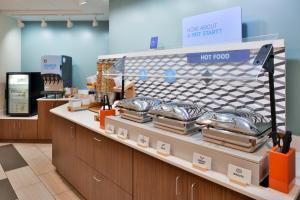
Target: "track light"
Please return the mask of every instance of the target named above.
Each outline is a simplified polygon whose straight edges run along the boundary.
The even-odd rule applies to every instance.
[[[97,27],[98,26],[98,22],[95,16],[92,23],[93,28],[94,27]]]
[[[47,27],[47,23],[44,18],[43,20],[42,18],[41,22],[41,26],[42,28],[46,28]]]
[[[20,28],[24,28],[25,26],[25,25],[20,18],[19,20],[18,18],[17,22],[17,26]]]
[[[73,27],[73,23],[70,18],[68,18],[66,26],[68,27],[66,28],[72,28]]]
[[[82,6],[88,3],[88,1],[86,0],[79,0],[78,4],[80,5],[78,6]]]

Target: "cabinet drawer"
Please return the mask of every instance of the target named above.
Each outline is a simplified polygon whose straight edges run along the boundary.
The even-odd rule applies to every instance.
[[[76,128],[76,156],[87,164],[95,169],[106,177],[111,180],[122,188],[127,192],[132,193],[132,149],[126,146],[105,137],[81,126],[77,125]]]
[[[92,200],[98,200],[102,199],[109,200],[132,200],[132,196],[128,193],[115,184],[105,177],[96,171],[94,171],[92,175],[93,184],[92,195]]]
[[[94,159],[93,167],[99,172],[110,179],[115,183],[128,192],[132,195],[132,165],[133,153],[132,149],[126,146],[112,140],[99,135],[95,135],[93,139],[93,161]]]
[[[80,159],[76,159],[76,178],[77,176],[76,182],[73,186],[77,189],[82,196],[88,200],[92,199],[93,187],[93,178],[92,180],[93,174],[93,169]]]

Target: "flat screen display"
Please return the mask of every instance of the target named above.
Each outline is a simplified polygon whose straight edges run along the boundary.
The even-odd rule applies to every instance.
[[[234,7],[228,9],[204,14],[195,16],[187,17],[183,19],[182,26],[182,39],[183,47],[187,47],[194,46],[214,44],[225,43],[229,43],[242,42],[242,14],[241,7]]]

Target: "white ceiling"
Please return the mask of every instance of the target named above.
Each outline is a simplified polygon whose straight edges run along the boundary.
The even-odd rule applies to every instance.
[[[70,17],[73,20],[92,20],[96,15],[98,20],[108,20],[109,16],[109,0],[88,0],[87,4],[80,6],[79,1],[81,0],[0,0],[0,14],[2,14],[22,19],[24,21],[40,21],[42,17],[49,21],[56,21],[65,20]]]

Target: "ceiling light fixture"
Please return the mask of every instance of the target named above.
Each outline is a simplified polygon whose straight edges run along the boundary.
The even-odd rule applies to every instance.
[[[25,25],[20,18],[19,20],[18,18],[17,22],[17,26],[20,28],[24,28],[25,26]]]
[[[79,0],[79,6],[82,6],[88,3],[88,1],[86,0]]]
[[[45,19],[43,18],[41,21],[41,26],[42,28],[46,28],[47,27],[47,23]]]
[[[70,18],[68,18],[66,26],[68,27],[66,28],[72,28],[73,27],[73,23]]]
[[[93,28],[94,27],[97,27],[98,26],[98,22],[95,16],[92,23]]]

